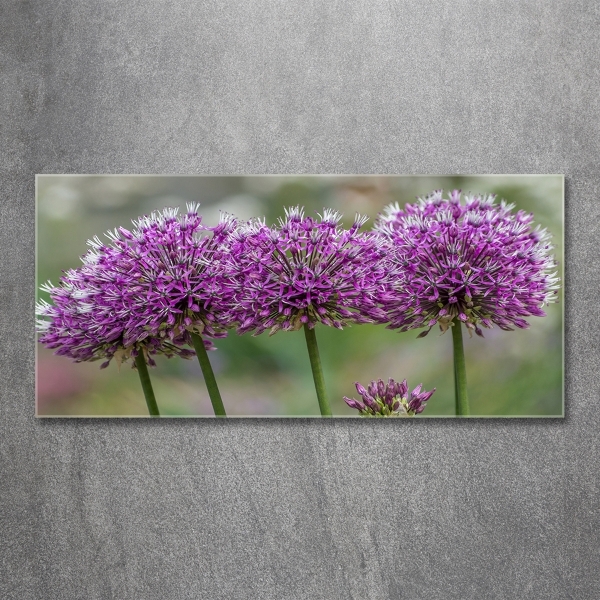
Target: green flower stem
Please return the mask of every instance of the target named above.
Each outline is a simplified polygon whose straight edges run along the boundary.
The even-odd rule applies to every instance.
[[[452,328],[454,364],[455,388],[456,416],[469,416],[469,408],[467,392],[466,367],[462,335],[462,325],[460,321],[456,319]]]
[[[135,362],[141,383],[148,409],[149,413],[151,417],[159,417],[160,415],[154,394],[143,350],[139,349],[136,357],[135,358]]]
[[[191,333],[191,336],[198,360],[200,364],[215,415],[219,417],[226,417],[226,413],[210,361],[202,339],[197,333]]]
[[[457,375],[456,377],[456,366],[454,363],[453,372],[454,385],[455,397],[455,405],[456,403],[455,411],[457,415],[458,413],[457,403],[456,399],[458,398]]]
[[[320,409],[321,415],[329,418],[332,414],[327,397],[324,378],[319,353],[316,336],[314,329],[310,329],[306,323],[304,329],[309,357],[318,400]]]

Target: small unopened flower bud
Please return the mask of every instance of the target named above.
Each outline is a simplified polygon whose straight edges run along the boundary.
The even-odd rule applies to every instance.
[[[380,380],[372,381],[369,385],[367,391],[359,382],[355,383],[356,388],[362,399],[363,404],[356,400],[344,397],[344,400],[348,406],[357,410],[361,416],[396,416],[409,417],[421,413],[424,409],[426,403],[435,391],[423,392],[421,383],[409,395],[406,379],[399,384],[390,378],[387,384]]]
[[[355,385],[357,392],[362,396],[364,396],[369,395],[367,391],[361,384],[357,382]]]

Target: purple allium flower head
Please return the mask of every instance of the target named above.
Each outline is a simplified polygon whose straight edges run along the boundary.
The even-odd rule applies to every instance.
[[[411,417],[422,412],[425,408],[426,403],[436,390],[435,388],[428,392],[421,392],[422,385],[417,386],[413,391],[409,393],[406,379],[399,384],[390,378],[386,385],[383,380],[372,381],[366,390],[358,381],[355,386],[363,402],[344,396],[344,400],[349,407],[358,410],[360,415],[368,417]]]
[[[386,267],[386,241],[372,233],[358,232],[367,218],[358,216],[349,230],[339,227],[341,215],[326,208],[318,220],[304,216],[303,208],[286,208],[285,218],[279,220],[278,226],[268,227],[263,220],[253,220],[238,229],[235,235],[229,270],[236,282],[235,313],[239,333],[253,331],[256,336],[268,329],[272,334],[279,330],[298,330],[305,324],[311,329],[318,323],[339,328],[349,324],[375,322],[386,317],[377,301],[388,277]]]
[[[147,336],[142,340],[125,342],[126,330],[126,319],[121,313],[123,288],[117,272],[111,270],[104,259],[98,267],[85,266],[66,272],[56,287],[49,282],[41,287],[51,295],[52,305],[41,299],[37,306],[37,315],[43,318],[37,319],[37,328],[40,335],[39,342],[51,349],[55,349],[55,354],[70,357],[76,362],[104,360],[101,368],[106,368],[114,357],[119,366],[142,351],[149,365],[156,366],[152,356],[159,354],[189,358],[195,354],[191,351],[180,347],[181,339],[170,340],[157,336]]]
[[[393,243],[395,259],[400,269],[400,275],[392,291],[386,295],[386,309],[390,328],[404,330],[428,327],[419,337],[425,336],[436,323],[444,333],[455,318],[464,323],[469,331],[483,336],[480,326],[491,328],[493,323],[504,330],[529,327],[525,317],[545,315],[542,305],[557,301],[558,277],[552,271],[556,266],[547,231],[533,225],[533,214],[522,211],[513,212],[514,205],[502,201],[496,205],[494,195],[466,195],[461,204],[461,192],[457,189],[444,198],[439,190],[401,209],[397,204],[388,206],[375,223],[375,230]]]
[[[107,233],[112,243],[104,244],[97,237],[89,241],[90,250],[82,258],[83,266],[65,273],[57,287],[47,283],[41,288],[50,294],[53,305],[41,300],[37,307],[38,316],[50,318],[37,320],[41,343],[78,362],[108,359],[101,367],[106,367],[113,357],[120,363],[143,350],[149,364],[155,364],[150,355],[159,354],[189,358],[196,353],[179,346],[190,343],[190,331],[200,332],[211,337],[223,336],[222,313],[227,305],[227,294],[222,290],[217,272],[221,254],[226,251],[224,240],[235,224],[227,214],[216,228],[210,229],[203,227],[195,205],[189,205],[187,215],[177,218],[177,209],[167,209],[138,220],[131,232],[123,228]],[[207,349],[214,349],[210,341],[203,340]]]
[[[113,235],[113,242],[124,255],[129,266],[126,297],[127,333],[133,340],[149,334],[172,339],[181,337],[191,344],[190,331],[213,338],[225,337],[232,294],[222,267],[223,259],[229,255],[227,239],[236,226],[236,220],[230,215],[222,213],[219,224],[213,228],[204,226],[196,204],[189,204],[187,214],[178,217],[177,209],[168,209],[140,218],[131,232],[121,229]]]

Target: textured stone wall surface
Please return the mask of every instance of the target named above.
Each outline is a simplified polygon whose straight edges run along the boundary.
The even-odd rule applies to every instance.
[[[600,115],[600,11],[596,3],[579,0],[412,2],[405,0],[297,1],[87,0],[5,0],[0,8],[0,191],[0,599],[360,599],[591,599],[600,597],[599,311]],[[566,177],[566,418],[553,420],[429,420],[410,422],[287,420],[35,420],[34,261],[35,232],[34,177],[35,173],[457,173],[564,173]]]

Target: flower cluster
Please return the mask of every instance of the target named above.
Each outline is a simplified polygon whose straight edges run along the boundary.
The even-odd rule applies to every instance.
[[[422,383],[409,393],[406,379],[399,384],[390,378],[386,385],[383,380],[372,381],[366,390],[359,382],[355,383],[356,388],[362,399],[362,402],[344,396],[344,400],[349,407],[358,410],[360,415],[368,417],[411,417],[424,411],[426,403],[436,390],[435,388],[428,392],[421,392]]]
[[[306,324],[311,330],[318,322],[341,329],[346,324],[381,322],[385,317],[379,299],[389,282],[388,243],[382,238],[372,233],[358,232],[367,218],[357,216],[349,231],[338,226],[341,216],[333,211],[325,210],[319,220],[304,216],[303,210],[298,207],[286,210],[286,216],[274,227],[269,227],[261,220],[251,221],[239,228],[234,237],[230,267],[230,272],[236,283],[234,316],[240,333],[252,332],[256,335],[268,330],[273,334],[279,330],[297,330]]]
[[[176,209],[169,209],[138,219],[132,232],[120,228],[113,241],[130,265],[126,292],[127,306],[123,316],[127,318],[127,330],[138,341],[146,335],[157,335],[174,339],[182,336],[188,343],[190,331],[213,338],[224,337],[229,320],[231,293],[223,263],[229,252],[227,242],[229,234],[235,229],[236,221],[231,215],[222,214],[219,224],[214,228],[204,226],[196,204],[190,204],[186,215],[178,218]]]
[[[126,341],[128,334],[125,320],[114,309],[123,305],[121,287],[122,283],[117,275],[100,267],[96,269],[85,267],[80,269],[70,270],[62,277],[58,286],[54,286],[49,282],[42,286],[42,290],[49,293],[53,304],[40,300],[37,306],[37,324],[40,335],[39,341],[59,355],[70,357],[76,362],[105,360],[100,368],[106,368],[114,357],[119,365],[143,352],[148,363],[154,365],[153,355],[162,354],[170,357],[176,355],[185,358],[193,356],[193,352],[180,347],[181,339],[170,340],[157,336],[148,336],[138,341]]]
[[[97,237],[89,241],[90,250],[82,258],[82,267],[65,272],[58,286],[47,283],[41,288],[50,294],[53,305],[41,300],[37,305],[38,322],[41,343],[78,362],[105,359],[104,368],[114,357],[119,364],[142,351],[150,365],[154,365],[151,355],[160,354],[188,358],[195,353],[180,346],[190,343],[190,332],[197,332],[213,338],[225,335],[223,324],[224,315],[229,306],[226,286],[218,264],[227,251],[225,241],[236,222],[225,214],[218,226],[211,229],[203,226],[196,205],[189,205],[187,214],[178,218],[177,209],[167,209],[139,219],[131,231],[121,228],[106,234],[111,243],[104,244]],[[207,349],[214,349],[210,340],[203,340]]]
[[[199,336],[207,349],[213,349],[210,339],[225,337],[234,326],[240,334],[299,330],[305,326],[312,368],[319,361],[313,329],[318,323],[341,329],[349,324],[382,323],[401,331],[424,327],[421,338],[437,324],[443,332],[456,323],[464,323],[470,334],[495,325],[504,330],[529,327],[526,317],[546,315],[541,307],[557,300],[558,280],[548,232],[533,223],[533,215],[523,211],[513,212],[514,206],[489,195],[464,195],[456,189],[445,198],[439,190],[401,209],[398,205],[388,205],[371,232],[360,231],[367,219],[357,215],[349,230],[340,226],[341,214],[325,209],[318,219],[305,216],[300,207],[286,209],[284,218],[270,228],[259,218],[240,225],[232,215],[223,214],[217,227],[204,226],[196,204],[190,204],[184,216],[171,207],[137,219],[130,230],[119,228],[107,233],[108,243],[93,238],[79,268],[66,271],[56,287],[49,282],[41,288],[50,295],[51,304],[43,300],[37,304],[39,342],[78,362],[102,360],[105,368],[113,358],[118,364],[141,355],[153,366],[155,354],[188,358],[196,353],[185,346],[201,348]],[[356,383],[362,401],[344,397],[346,404],[364,416],[413,416],[422,412],[434,391],[422,392],[420,385],[409,393],[407,382],[373,380],[367,389]],[[320,401],[325,397],[322,376],[314,375]],[[324,400],[321,414],[331,414]]]
[[[538,226],[533,228],[533,215],[523,211],[513,212],[514,205],[502,201],[496,205],[494,195],[466,195],[462,204],[460,191],[455,190],[445,199],[438,190],[401,210],[397,204],[388,206],[374,225],[379,234],[393,243],[399,276],[392,292],[386,296],[386,310],[390,328],[405,331],[416,328],[428,327],[419,337],[426,335],[436,323],[444,333],[455,318],[464,323],[469,331],[483,336],[480,326],[491,328],[493,323],[504,330],[529,327],[525,317],[545,315],[542,305],[557,301],[558,278],[552,271],[556,264],[550,252],[549,234]]]

